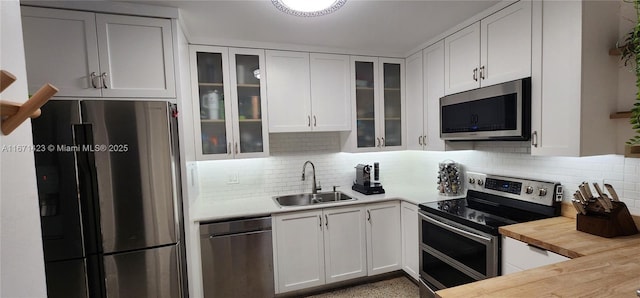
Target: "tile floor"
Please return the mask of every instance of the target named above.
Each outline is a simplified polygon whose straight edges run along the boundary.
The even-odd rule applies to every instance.
[[[400,277],[381,281],[337,290],[312,296],[307,296],[310,298],[327,298],[350,297],[384,298],[399,297],[397,298],[412,297],[419,297],[419,288],[406,277]]]

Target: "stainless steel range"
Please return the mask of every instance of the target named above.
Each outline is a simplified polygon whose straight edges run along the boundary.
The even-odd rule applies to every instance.
[[[562,200],[562,187],[559,183],[478,173],[468,172],[467,193],[465,198],[422,204],[420,206],[420,293],[421,297],[435,297],[435,291],[501,275],[501,243],[498,228],[501,226],[552,217],[560,215],[560,204]]]

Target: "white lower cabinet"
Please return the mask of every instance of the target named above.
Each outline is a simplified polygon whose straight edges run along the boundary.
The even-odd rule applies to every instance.
[[[502,236],[502,275],[508,274],[534,268],[561,262],[569,260],[569,258],[528,244],[508,237]]]
[[[400,210],[400,205],[399,201],[394,201],[367,205],[367,241],[368,275],[374,275],[393,271],[401,269],[401,255]]]
[[[407,202],[401,202],[401,209],[402,253],[402,269],[417,281],[419,278],[419,227],[418,206]]]
[[[322,210],[292,213],[273,216],[274,257],[276,292],[281,293],[325,284],[324,249],[322,219]]]
[[[359,277],[366,276],[367,272],[365,218],[365,213],[362,207],[357,206],[355,207],[334,208],[323,210],[325,223],[324,238],[326,283],[330,283]]]
[[[274,235],[274,254],[276,293],[282,293],[317,286],[367,275],[366,258],[366,248],[364,207],[359,206],[352,206],[277,215],[273,217]]]
[[[364,205],[349,206],[273,215],[274,270],[276,293],[283,293],[366,276],[374,275],[401,269],[401,250],[400,201]],[[417,251],[415,269],[417,273]],[[417,229],[415,236],[417,242]]]

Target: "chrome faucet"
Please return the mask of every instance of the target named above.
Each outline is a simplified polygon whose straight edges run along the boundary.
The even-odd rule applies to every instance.
[[[313,173],[312,190],[312,194],[317,194],[317,191],[322,189],[320,188],[322,187],[317,187],[316,180],[316,173],[314,164],[310,161],[306,161],[303,166],[302,175],[302,181],[305,181],[305,171],[307,164],[310,164],[312,168]]]

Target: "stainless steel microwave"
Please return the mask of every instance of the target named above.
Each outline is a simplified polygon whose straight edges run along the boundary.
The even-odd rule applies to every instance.
[[[531,123],[531,78],[526,78],[517,80],[454,94],[440,98],[440,139],[454,141],[485,140],[506,140],[525,141],[530,139]]]

